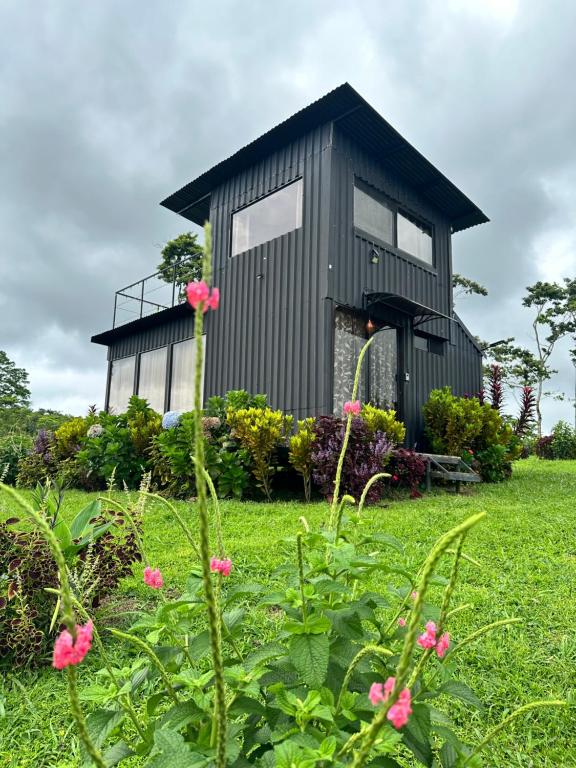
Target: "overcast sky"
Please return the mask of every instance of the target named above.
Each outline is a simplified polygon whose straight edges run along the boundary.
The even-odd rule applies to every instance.
[[[492,222],[453,236],[454,269],[487,285],[490,297],[465,299],[456,307],[472,331],[488,341],[515,335],[519,343],[529,344],[530,313],[519,306],[524,287],[539,279],[553,280],[576,275],[576,44],[576,3],[569,0],[326,1],[314,0],[228,2],[100,0],[88,4],[77,0],[0,0],[0,348],[30,372],[33,404],[81,414],[91,402],[103,405],[106,349],[89,343],[91,334],[111,327],[114,290],[155,271],[162,243],[194,225],[157,205],[163,197],[343,81],[348,81],[395,127],[488,214]],[[560,372],[550,386],[571,395],[575,372],[561,349],[553,362]],[[573,419],[570,402],[545,405],[546,426],[559,418]]]

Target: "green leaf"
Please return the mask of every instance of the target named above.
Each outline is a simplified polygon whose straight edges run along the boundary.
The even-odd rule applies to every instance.
[[[178,733],[165,729],[155,731],[154,738],[155,747],[154,754],[145,765],[149,768],[196,768],[209,763],[211,759],[197,753],[191,753],[182,736]]]
[[[445,683],[436,690],[440,694],[445,694],[454,698],[456,698],[470,705],[479,710],[483,710],[484,708],[483,704],[470,688],[463,683],[452,680]]]
[[[192,700],[176,704],[157,721],[156,728],[162,728],[168,725],[172,731],[179,731],[191,722],[202,719],[204,713],[200,709]]]
[[[245,616],[245,610],[241,608],[236,608],[222,614],[222,619],[226,629],[231,636],[234,636],[238,631]]]
[[[135,752],[129,747],[125,741],[121,740],[106,750],[103,754],[103,758],[106,764],[107,768],[112,768],[124,759],[135,754]]]
[[[313,688],[320,688],[326,677],[329,658],[329,640],[327,634],[305,634],[292,636],[289,648],[290,659],[295,668],[301,676],[303,682]]]
[[[431,766],[433,761],[433,755],[429,740],[430,726],[430,713],[428,707],[423,704],[414,704],[412,713],[403,731],[403,742],[413,753],[418,760],[426,766]]]
[[[91,713],[86,719],[86,724],[89,736],[99,749],[106,739],[112,732],[125,718],[125,712],[121,709],[102,709]]]
[[[94,500],[82,509],[75,517],[70,526],[70,534],[72,539],[76,539],[81,537],[86,527],[91,519],[99,517],[101,513],[101,505],[99,500]]]

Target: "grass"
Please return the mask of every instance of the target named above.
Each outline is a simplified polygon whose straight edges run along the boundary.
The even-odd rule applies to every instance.
[[[364,526],[393,533],[405,542],[409,558],[422,559],[438,536],[472,513],[484,509],[488,516],[469,537],[466,550],[481,566],[464,565],[454,604],[470,603],[472,608],[455,616],[450,630],[458,638],[489,622],[511,617],[521,617],[522,623],[494,633],[463,651],[458,662],[458,678],[467,683],[487,705],[483,714],[457,709],[457,720],[468,741],[475,742],[492,726],[520,705],[536,699],[569,697],[576,686],[576,602],[573,595],[576,582],[576,462],[546,462],[533,459],[516,464],[512,481],[502,485],[482,485],[464,496],[438,491],[417,501],[400,501],[366,509]],[[77,740],[68,715],[63,676],[48,668],[37,671],[16,671],[6,675],[0,687],[0,767],[71,768],[79,765]],[[299,529],[298,517],[304,513],[312,526],[321,522],[326,505],[287,503],[259,504],[227,501],[222,505],[226,545],[237,575],[265,579],[282,559],[282,538],[294,534]],[[520,719],[498,737],[485,755],[486,766],[498,768],[576,767],[576,726],[573,709],[537,711]],[[167,585],[176,588],[184,584],[192,559],[167,510],[156,503],[146,512],[144,538],[151,562],[162,569]],[[141,568],[134,576],[124,581],[112,609],[116,612],[150,597],[141,581]],[[87,502],[87,494],[69,492],[66,504],[71,515]],[[89,681],[98,667],[95,653],[81,669],[81,683]],[[120,657],[128,651],[111,643],[111,652]],[[263,617],[255,617],[258,631],[266,630]],[[10,510],[0,508],[0,515],[14,513]]]

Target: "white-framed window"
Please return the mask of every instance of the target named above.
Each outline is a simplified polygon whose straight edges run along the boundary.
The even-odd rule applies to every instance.
[[[138,387],[138,397],[146,399],[151,408],[159,413],[164,413],[164,407],[167,361],[167,347],[163,347],[140,354],[140,363]]]
[[[303,179],[298,179],[252,204],[233,213],[232,218],[232,242],[231,255],[235,256],[257,246],[300,228],[302,224],[303,194]]]
[[[195,357],[195,338],[173,344],[172,359],[170,403],[170,410],[189,411],[194,408],[194,383]],[[203,362],[201,390],[203,394],[204,382],[205,355],[203,355]],[[206,337],[204,334],[203,339],[204,352],[206,347]]]
[[[136,360],[136,356],[130,356],[112,361],[108,403],[108,408],[109,412],[117,414],[125,412],[127,408],[129,399],[132,395],[134,390],[135,366]]]

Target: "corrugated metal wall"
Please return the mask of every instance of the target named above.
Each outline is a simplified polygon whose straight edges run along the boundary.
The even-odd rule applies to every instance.
[[[191,311],[182,317],[174,318],[138,333],[123,337],[108,348],[108,359],[112,360],[147,351],[191,338],[194,332],[194,315]],[[206,317],[207,331],[209,328],[210,318]]]
[[[300,416],[324,412],[329,406],[329,384],[326,357],[330,352],[325,346],[326,320],[321,296],[326,294],[327,274],[330,171],[330,126],[324,126],[304,136],[214,191],[211,200],[211,218],[214,239],[215,267],[214,281],[221,289],[221,309],[213,315],[207,343],[206,394],[222,394],[231,389],[243,388],[253,392],[267,393],[271,404]],[[303,181],[303,225],[300,229],[230,259],[231,215],[233,211],[300,177]]]

